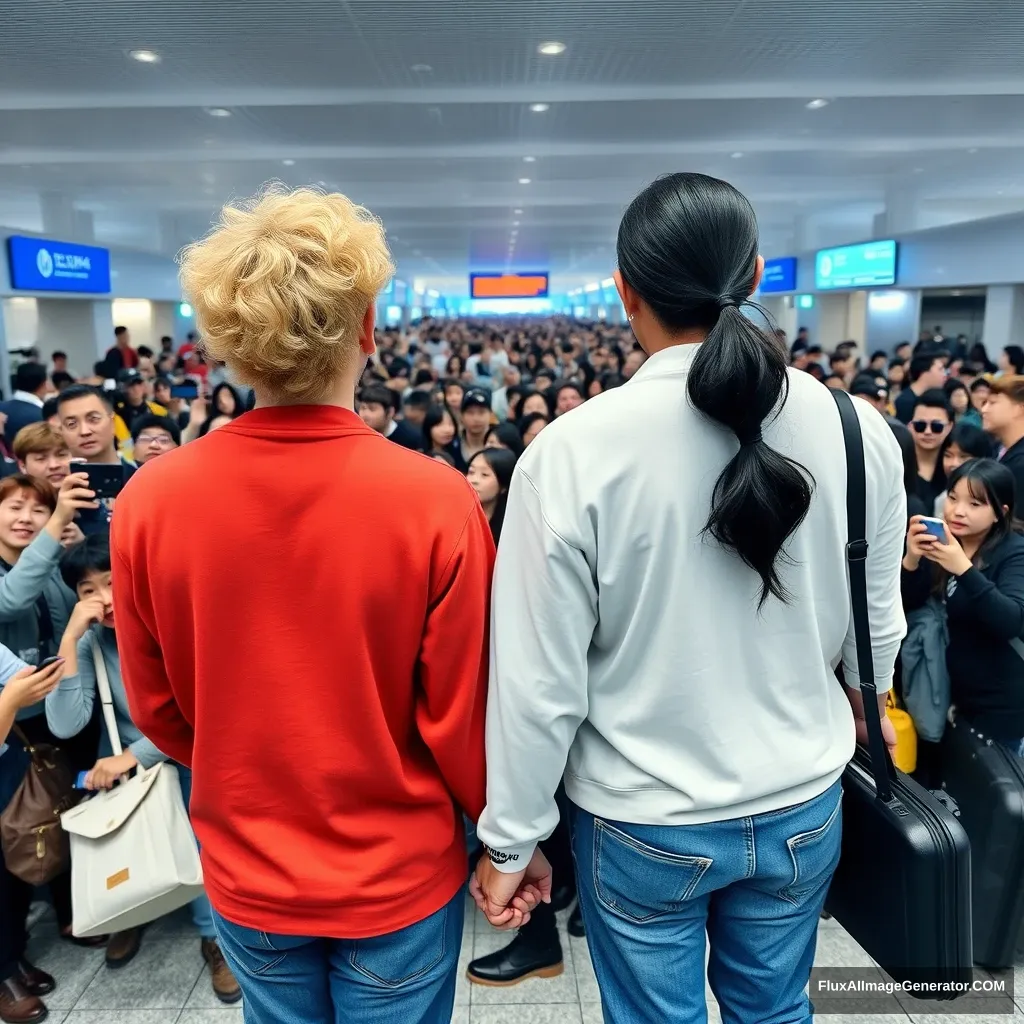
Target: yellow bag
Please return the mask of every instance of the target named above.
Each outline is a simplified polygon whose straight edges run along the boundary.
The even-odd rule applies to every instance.
[[[911,773],[916,769],[917,753],[917,735],[913,720],[909,713],[897,706],[890,691],[887,701],[886,713],[895,728],[897,739],[896,748],[893,755],[893,759],[897,768],[906,773]]]

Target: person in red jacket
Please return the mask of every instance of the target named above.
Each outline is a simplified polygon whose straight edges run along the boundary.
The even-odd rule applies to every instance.
[[[133,721],[164,753],[194,770],[191,811],[223,950],[244,992],[246,1021],[447,1023],[452,1011],[468,874],[462,812],[476,819],[484,804],[484,731],[489,591],[494,553],[488,523],[468,482],[434,460],[389,442],[354,412],[356,382],[374,348],[374,303],[393,271],[380,222],[342,195],[273,190],[225,212],[218,228],[184,253],[182,279],[210,355],[256,392],[256,410],[146,466],[122,493],[112,527],[114,620]],[[194,495],[186,531],[167,495]],[[521,923],[529,909],[524,900],[507,911],[507,924]]]

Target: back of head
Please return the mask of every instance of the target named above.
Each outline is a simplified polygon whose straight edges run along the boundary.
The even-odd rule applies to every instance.
[[[48,376],[46,367],[38,363],[27,362],[20,364],[15,373],[14,386],[16,390],[34,394],[47,384]]]
[[[761,577],[761,604],[771,595],[784,599],[789,596],[778,572],[783,545],[808,513],[812,489],[804,469],[771,448],[760,438],[763,421],[780,409],[788,393],[787,354],[774,335],[759,328],[739,311],[755,288],[758,265],[758,234],[755,213],[746,198],[728,183],[697,173],[679,173],[654,181],[627,209],[619,230],[617,250],[621,277],[645,302],[661,325],[672,333],[706,329],[706,337],[690,367],[687,382],[689,401],[700,413],[736,434],[741,445],[716,482],[705,531],[740,558]]]
[[[109,572],[111,568],[109,536],[106,532],[97,532],[86,536],[83,540],[69,547],[62,555],[60,561],[60,572],[65,585],[74,592],[79,584],[92,572]]]
[[[908,374],[910,384],[915,382],[931,370],[935,362],[938,357],[933,352],[929,351],[924,353],[914,355],[910,362]]]
[[[181,284],[195,311],[205,351],[215,361],[226,364],[237,381],[284,402],[315,402],[325,398],[336,388],[340,375],[355,368],[359,358],[359,340],[365,316],[394,270],[379,221],[341,194],[323,194],[311,189],[267,190],[242,206],[224,208],[220,224],[204,239],[186,248],[181,255]]]

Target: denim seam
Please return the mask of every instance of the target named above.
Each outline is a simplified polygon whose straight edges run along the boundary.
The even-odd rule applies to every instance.
[[[757,866],[756,846],[754,832],[754,823],[752,818],[746,817],[744,820],[744,833],[747,850],[747,871],[745,878],[749,879],[755,875]]]
[[[380,977],[357,962],[360,940],[356,940],[349,958],[350,966],[365,977],[370,979],[389,989],[396,989],[430,972],[444,959],[447,951],[447,922],[451,907],[450,903],[443,908],[443,917],[441,923],[441,932],[440,951],[437,958],[419,970],[398,980],[390,981]]]

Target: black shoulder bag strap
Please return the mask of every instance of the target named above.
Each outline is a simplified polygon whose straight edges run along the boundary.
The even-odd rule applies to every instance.
[[[877,798],[887,803],[891,798],[891,782],[895,777],[895,770],[887,750],[877,709],[877,699],[869,619],[866,572],[868,545],[866,537],[866,486],[865,457],[861,427],[852,399],[845,391],[831,390],[840,414],[846,451],[848,538],[846,548],[860,685],[868,736],[868,746]]]

